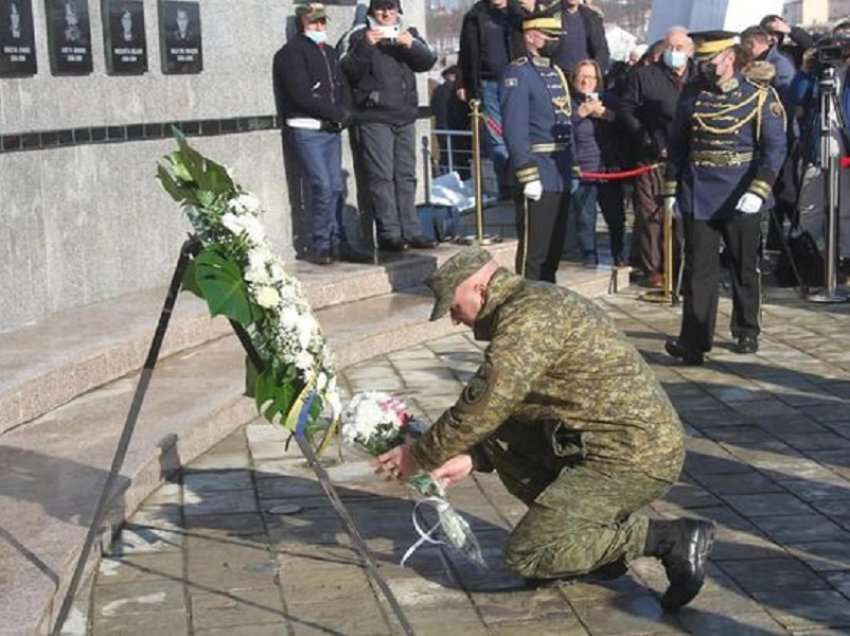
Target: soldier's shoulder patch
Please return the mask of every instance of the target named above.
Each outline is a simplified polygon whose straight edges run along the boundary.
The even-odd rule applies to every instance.
[[[513,65],[517,66],[521,66],[527,63],[529,58],[525,57],[520,57],[515,59],[510,63]]]
[[[458,409],[465,413],[480,413],[486,406],[493,389],[497,375],[497,371],[493,365],[486,361],[478,370],[474,376],[468,381],[461,395],[457,405]]]
[[[518,86],[518,79],[515,77],[506,77],[503,82],[504,86],[508,88],[514,87]]]
[[[783,106],[777,101],[772,101],[769,107],[770,112],[773,116],[778,118],[784,116],[785,112]]]

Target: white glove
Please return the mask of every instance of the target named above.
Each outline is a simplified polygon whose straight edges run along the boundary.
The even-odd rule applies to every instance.
[[[675,197],[669,196],[664,198],[664,209],[666,214],[670,214],[672,219],[680,219],[681,217],[680,210]]]
[[[833,137],[829,138],[829,156],[835,158],[841,156],[841,150],[840,145],[838,140]]]
[[[760,211],[763,204],[763,199],[759,196],[753,193],[747,192],[740,198],[735,208],[745,214],[752,214],[757,213]]]
[[[523,191],[525,197],[533,201],[538,201],[542,198],[543,190],[543,183],[539,180],[535,180],[525,184]]]

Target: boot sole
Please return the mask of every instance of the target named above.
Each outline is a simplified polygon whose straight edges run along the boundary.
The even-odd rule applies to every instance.
[[[661,599],[661,605],[668,611],[674,612],[694,599],[700,591],[704,583],[705,575],[705,566],[707,558],[713,547],[716,527],[713,523],[705,522],[700,522],[698,530],[699,536],[696,543],[694,559],[698,565],[695,576],[683,584],[677,584],[675,590],[672,583]]]

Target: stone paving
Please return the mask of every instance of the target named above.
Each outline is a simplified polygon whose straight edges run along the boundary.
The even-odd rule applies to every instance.
[[[664,336],[678,330],[679,310],[638,301],[629,293],[600,301],[650,361],[680,412],[687,429],[689,452],[680,484],[646,512],[659,517],[687,515],[715,520],[720,530],[702,595],[676,615],[664,614],[657,600],[666,583],[660,564],[650,558],[634,562],[627,577],[597,586],[583,583],[536,591],[527,590],[502,564],[499,553],[508,529],[523,515],[523,506],[506,493],[494,475],[479,474],[451,491],[452,502],[468,517],[484,548],[490,571],[479,571],[455,554],[433,547],[418,551],[406,569],[397,564],[413,539],[410,498],[403,488],[370,478],[362,462],[346,462],[330,468],[347,505],[417,634],[564,635],[715,634],[850,634],[850,307],[825,307],[802,303],[787,293],[774,291],[764,314],[765,332],[759,354],[742,356],[729,352],[725,316],[718,320],[720,338],[703,369],[678,366],[662,353]],[[256,422],[225,440],[150,498],[122,530],[85,594],[81,594],[66,633],[82,634],[246,636],[321,634],[369,635],[393,633],[394,620],[359,563],[340,524],[294,446],[286,450],[279,430]],[[346,392],[380,388],[403,396],[418,415],[433,419],[451,404],[481,358],[481,347],[467,336],[455,335],[352,367],[343,375]],[[277,515],[270,511],[281,505],[296,504],[298,512]]]

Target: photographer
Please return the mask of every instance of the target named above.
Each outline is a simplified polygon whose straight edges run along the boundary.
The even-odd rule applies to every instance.
[[[820,115],[821,82],[827,69],[834,69],[835,95],[837,99],[836,110],[837,121],[833,122],[830,152],[833,156],[846,156],[850,147],[847,125],[850,120],[850,85],[847,72],[850,65],[850,20],[846,20],[835,27],[830,38],[821,40],[816,48],[811,48],[804,53],[801,69],[794,78],[789,93],[793,104],[802,110],[800,121],[800,142],[803,159],[806,164],[820,165],[821,126]],[[843,169],[840,173],[839,198],[839,227],[838,248],[839,256],[845,259],[850,256],[850,189],[850,173]]]
[[[295,10],[298,33],[275,54],[273,65],[273,82],[278,114],[285,122],[283,129],[298,157],[306,187],[306,210],[312,226],[312,258],[317,264],[328,265],[337,257],[356,262],[367,262],[370,257],[357,252],[348,245],[343,232],[342,211],[344,203],[344,188],[341,164],[341,132],[351,121],[350,100],[334,49],[326,45],[326,9],[320,2],[297,5]]]
[[[400,20],[401,9],[398,0],[371,0],[367,17],[368,23],[354,28],[340,44],[342,67],[352,87],[359,145],[365,172],[365,183],[358,183],[358,187],[368,189],[378,229],[379,248],[400,253],[410,247],[421,249],[433,248],[437,243],[423,237],[415,207],[416,175],[416,153],[415,122],[418,112],[418,93],[415,73],[429,71],[437,60],[436,54],[414,28],[405,29]]]

